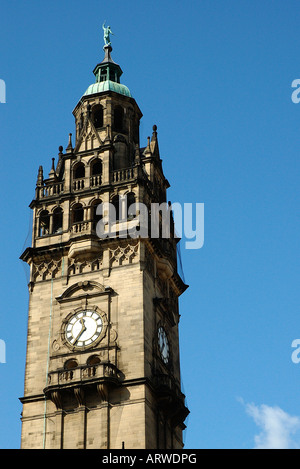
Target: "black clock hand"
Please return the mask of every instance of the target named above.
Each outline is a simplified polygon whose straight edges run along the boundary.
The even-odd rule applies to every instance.
[[[83,319],[81,317],[80,321],[82,325],[82,328],[76,338],[73,344],[74,345],[76,344],[83,333],[86,329],[86,327]]]

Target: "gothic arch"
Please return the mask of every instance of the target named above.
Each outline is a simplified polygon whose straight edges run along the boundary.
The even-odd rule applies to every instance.
[[[74,207],[75,206],[79,204],[83,206],[85,209],[87,206],[87,204],[82,200],[78,200],[80,201],[73,201],[70,205],[70,211],[71,209],[71,212]]]
[[[52,214],[58,209],[63,210],[63,208],[58,204],[56,205],[55,205],[51,208],[49,209]]]
[[[97,196],[94,197],[93,197],[87,202],[87,206],[90,207],[94,205],[96,203],[103,203],[103,200]]]

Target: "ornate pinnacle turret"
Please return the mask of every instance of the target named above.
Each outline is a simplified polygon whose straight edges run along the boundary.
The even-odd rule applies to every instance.
[[[158,158],[159,158],[159,151],[157,135],[157,126],[155,125],[153,125],[153,133],[152,135],[151,142],[150,146],[152,154]]]
[[[66,149],[66,152],[71,153],[73,152],[72,139],[72,133],[69,133],[69,140],[68,145]]]
[[[105,55],[103,61],[96,66],[93,72],[96,78],[96,83],[104,82],[109,81],[120,83],[120,78],[123,72],[120,66],[116,63],[115,63],[111,57],[112,48],[111,45],[105,45],[104,47]]]
[[[95,83],[89,86],[84,95],[85,96],[106,91],[113,91],[119,94],[131,97],[131,93],[127,86],[120,83],[120,78],[123,72],[120,66],[113,60],[111,56],[112,48],[110,39],[109,34],[113,34],[111,31],[109,26],[105,28],[105,21],[103,25],[104,37],[104,42],[105,44],[103,48],[105,54],[104,58],[101,62],[97,64],[92,73],[95,75]]]
[[[37,184],[36,185],[40,187],[43,185],[43,166],[39,166],[37,181]]]

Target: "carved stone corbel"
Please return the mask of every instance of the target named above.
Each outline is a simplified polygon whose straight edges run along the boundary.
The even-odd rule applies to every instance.
[[[97,391],[100,397],[102,403],[108,401],[108,385],[105,383],[101,383],[97,385]]]
[[[81,387],[78,387],[74,388],[74,394],[76,398],[79,407],[86,405],[85,404],[85,398],[83,389]]]
[[[53,391],[52,393],[51,391],[50,397],[51,401],[55,404],[57,410],[58,410],[62,409],[62,405],[61,396],[59,392],[57,391]]]

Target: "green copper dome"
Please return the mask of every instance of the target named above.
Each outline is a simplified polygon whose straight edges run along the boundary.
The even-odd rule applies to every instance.
[[[120,83],[120,77],[122,73],[121,67],[112,60],[111,55],[112,48],[109,44],[104,46],[105,55],[104,60],[96,66],[93,72],[96,78],[96,82],[88,87],[88,88],[84,94],[84,96],[90,95],[107,91],[113,91],[119,94],[126,96],[131,97],[131,94],[128,88],[124,85]]]
[[[110,80],[106,80],[101,82],[95,83],[89,86],[84,95],[85,96],[106,91],[113,91],[122,95],[126,96],[131,97],[131,95],[130,91],[127,86],[124,85]]]

